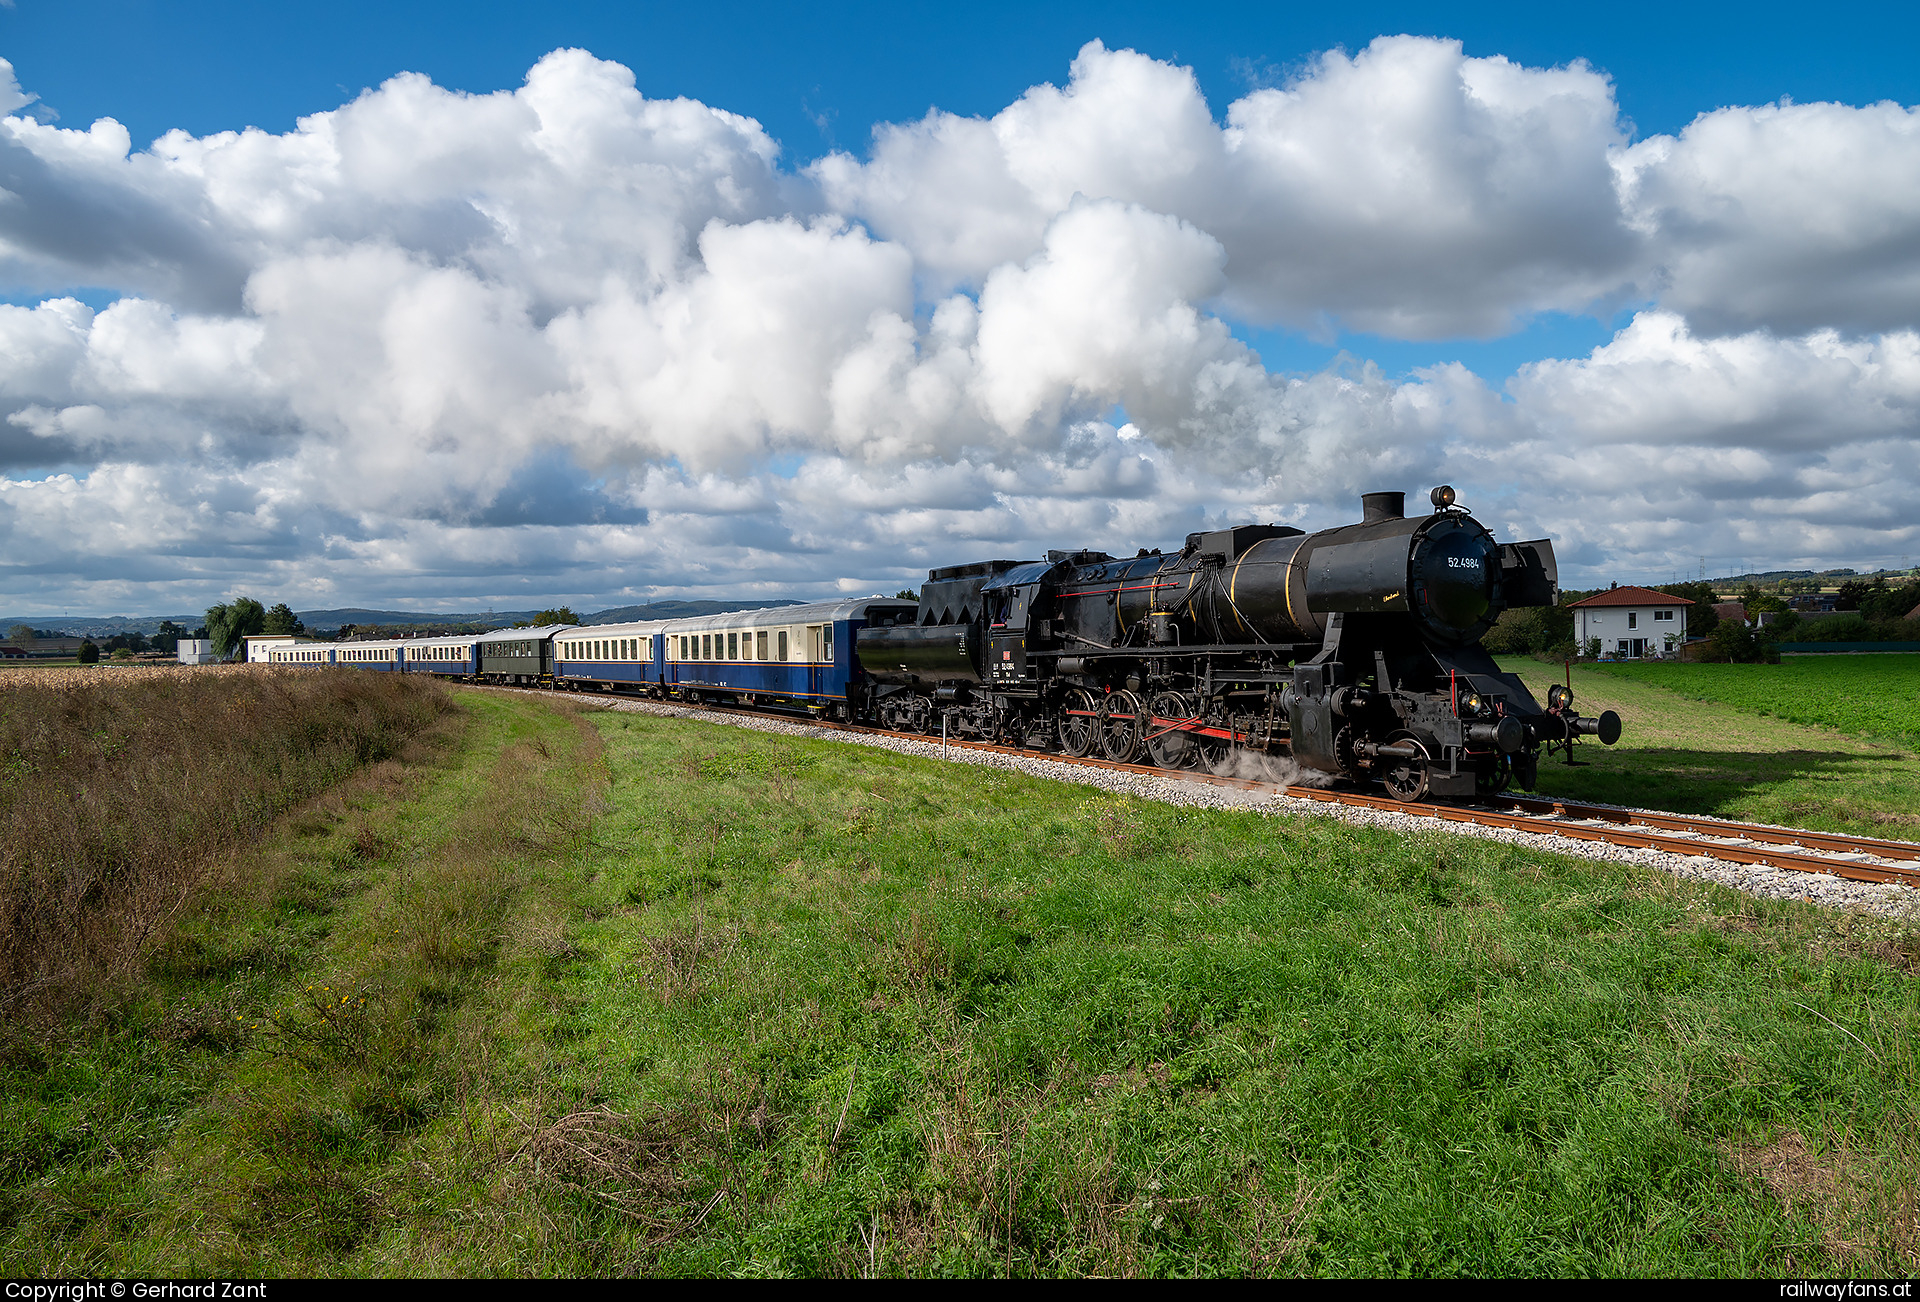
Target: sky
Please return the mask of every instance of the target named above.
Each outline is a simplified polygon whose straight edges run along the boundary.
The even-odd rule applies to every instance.
[[[1913,6],[1849,7],[1844,22],[1804,7],[1423,5],[778,6],[220,3],[15,0],[0,15],[0,608],[93,615],[191,609],[242,593],[312,608],[598,608],[664,597],[818,597],[912,587],[930,566],[1076,546],[1126,553],[1250,519],[1318,528],[1357,519],[1360,492],[1448,483],[1501,538],[1553,537],[1569,587],[1781,568],[1906,566],[1920,553],[1920,18]]]

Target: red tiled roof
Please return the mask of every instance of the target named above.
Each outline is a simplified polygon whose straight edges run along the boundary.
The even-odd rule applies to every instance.
[[[1602,592],[1570,605],[1570,609],[1585,607],[1658,606],[1686,606],[1694,604],[1691,600],[1637,586],[1627,586]]]

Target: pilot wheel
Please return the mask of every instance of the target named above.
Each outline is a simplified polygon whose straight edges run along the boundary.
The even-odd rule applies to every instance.
[[[1476,784],[1477,793],[1483,797],[1496,796],[1505,790],[1513,780],[1514,774],[1512,761],[1510,756],[1502,754],[1495,760],[1491,771],[1482,770],[1477,773]]]
[[[1397,800],[1409,803],[1424,798],[1428,793],[1429,756],[1425,747],[1416,739],[1403,735],[1393,739],[1394,744],[1411,744],[1419,753],[1410,758],[1387,757],[1380,771],[1381,779],[1388,792]]]

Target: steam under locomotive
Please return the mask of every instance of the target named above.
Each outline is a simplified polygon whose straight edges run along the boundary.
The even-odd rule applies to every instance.
[[[1058,747],[1069,754],[1236,774],[1255,756],[1288,757],[1304,769],[1382,784],[1397,798],[1466,797],[1533,785],[1542,749],[1590,734],[1609,746],[1620,736],[1618,716],[1581,717],[1558,685],[1544,710],[1515,675],[1503,673],[1478,641],[1504,609],[1556,603],[1557,569],[1550,540],[1501,544],[1441,486],[1431,492],[1432,514],[1409,518],[1399,491],[1366,494],[1361,523],[1310,533],[1284,526],[1252,525],[1189,535],[1178,554],[1145,551],[1126,560],[1091,551],[1053,551],[1042,561],[994,560],[933,570],[914,613],[858,630],[856,645],[866,699],[848,705],[887,726]]]

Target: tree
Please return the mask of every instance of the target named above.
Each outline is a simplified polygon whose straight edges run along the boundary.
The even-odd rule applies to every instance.
[[[8,633],[8,640],[18,644],[24,644],[33,641],[35,637],[35,633],[31,626],[21,623],[11,626]]]
[[[1657,591],[1689,600],[1695,604],[1686,609],[1686,632],[1689,637],[1706,637],[1720,621],[1714,606],[1716,595],[1711,584],[1695,581],[1670,584],[1659,587]]]
[[[905,589],[896,593],[896,599],[915,601],[919,601],[919,593],[912,589]]]
[[[210,607],[206,613],[208,636],[213,640],[215,652],[223,658],[242,645],[244,637],[260,634],[264,629],[266,609],[257,601],[244,597],[240,597],[231,602]]]
[[[100,658],[100,649],[91,639],[85,639],[81,644],[76,657],[80,664],[96,664]]]
[[[545,627],[559,625],[577,625],[581,623],[580,619],[567,605],[559,608],[543,610],[535,616],[530,625],[536,627]]]
[[[306,628],[291,609],[284,603],[278,603],[266,611],[261,631],[267,634],[297,636],[305,634]]]
[[[1736,621],[1723,621],[1715,629],[1709,641],[1717,657],[1733,663],[1755,663],[1766,659],[1766,648],[1746,624]]]

